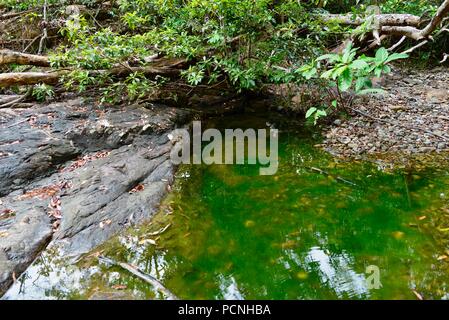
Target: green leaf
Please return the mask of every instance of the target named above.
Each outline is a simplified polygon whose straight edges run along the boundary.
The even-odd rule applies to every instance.
[[[370,79],[366,77],[358,77],[355,84],[355,88],[356,92],[358,92],[363,89],[368,87],[368,88],[372,87],[372,83]]]
[[[395,60],[401,59],[405,59],[409,57],[409,55],[408,54],[398,53],[395,53],[391,54],[385,62],[386,63],[388,63]]]
[[[389,56],[389,54],[386,48],[383,47],[378,49],[375,56],[376,60],[384,62],[385,61],[386,61]]]
[[[349,91],[347,90],[351,87],[353,79],[353,76],[349,69],[346,69],[341,75],[338,79],[338,85],[340,90],[344,92]]]
[[[359,70],[367,68],[369,66],[368,63],[363,60],[359,59],[354,61],[353,61],[350,66],[350,68],[357,69]]]
[[[335,69],[333,69],[332,75],[332,79],[334,80],[345,72],[350,70],[349,69],[348,66],[344,65]]]
[[[341,57],[339,55],[335,54],[326,54],[317,58],[316,61],[319,61],[326,60],[331,63],[333,63],[341,60]]]
[[[330,79],[332,75],[332,74],[334,71],[334,69],[331,69],[321,74],[321,78],[326,79]]]
[[[305,118],[307,119],[311,117],[317,110],[317,108],[315,107],[311,107],[311,109],[310,107],[306,113]]]

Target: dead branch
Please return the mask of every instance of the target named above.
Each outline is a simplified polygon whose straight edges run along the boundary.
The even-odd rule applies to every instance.
[[[69,74],[72,70],[67,69],[51,72],[38,72],[6,73],[0,74],[0,87],[9,87],[15,85],[32,85],[41,83],[53,85],[57,83],[62,77]],[[178,78],[180,75],[181,69],[168,67],[155,67],[151,66],[137,67],[122,67],[117,67],[107,70],[87,70],[91,76],[95,76],[108,75],[120,78],[125,77],[133,73],[140,73],[148,77],[153,77],[160,76],[170,78]]]
[[[22,102],[28,98],[32,93],[32,88],[31,88],[27,90],[27,91],[24,95],[16,96],[16,98],[4,103],[0,105],[0,109],[12,107],[10,108],[14,108],[16,105],[17,104]]]
[[[38,53],[40,55],[42,53],[43,47],[48,36],[47,27],[47,0],[45,0],[43,8],[43,25],[44,29],[43,30],[43,34],[40,40],[39,44]]]
[[[142,271],[136,267],[126,263],[115,261],[109,258],[100,256],[98,259],[106,264],[119,266],[134,275],[153,286],[156,290],[162,293],[170,300],[180,300],[175,295],[162,284],[159,280],[148,274]]]
[[[432,33],[440,26],[443,21],[445,17],[449,12],[449,0],[445,0],[440,6],[434,16],[428,24],[424,29],[419,29],[410,25],[404,26],[396,26],[385,24],[382,28],[382,33],[390,35],[396,35],[405,36],[414,40],[421,40],[430,38]]]
[[[421,18],[417,16],[409,14],[378,14],[373,17],[378,21],[380,25],[397,26],[413,26],[418,27],[421,22]],[[333,22],[345,25],[349,25],[356,26],[363,24],[367,17],[355,17],[351,14],[342,15],[340,14],[328,14],[326,15],[321,15],[320,18],[325,22]]]
[[[407,38],[406,36],[403,36],[398,42],[386,50],[390,51],[393,51],[401,45]]]
[[[43,67],[49,67],[50,63],[48,57],[39,55],[28,54],[5,49],[0,51],[0,65],[8,64],[31,65]]]
[[[12,73],[6,73],[0,74],[0,87],[10,87],[16,85],[32,85],[40,83],[51,84],[56,84],[63,75],[68,73],[68,71],[61,71],[59,72],[34,72]]]
[[[0,21],[2,21],[10,19],[21,16],[22,15],[26,15],[24,14],[30,13],[36,10],[37,9],[30,9],[25,11],[19,12],[12,12],[1,15],[0,16]]]

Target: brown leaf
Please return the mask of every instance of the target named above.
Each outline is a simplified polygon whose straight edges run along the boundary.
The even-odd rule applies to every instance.
[[[99,225],[100,228],[102,229],[106,226],[111,224],[113,222],[109,219],[106,220],[102,221],[101,221]]]
[[[0,231],[0,238],[7,237],[9,236],[9,233],[5,231]]]
[[[125,285],[114,285],[110,287],[116,290],[122,290],[127,289],[127,286]]]
[[[128,192],[131,193],[140,192],[144,190],[145,188],[146,187],[142,184],[139,184],[137,185],[132,189]]]
[[[9,209],[5,209],[1,212],[0,213],[0,219],[6,219],[11,217],[15,215],[15,212],[13,210]]]

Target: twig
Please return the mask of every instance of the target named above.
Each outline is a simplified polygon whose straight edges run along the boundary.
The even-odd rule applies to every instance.
[[[43,24],[44,26],[43,35],[40,41],[39,45],[38,54],[40,55],[42,52],[44,43],[47,38],[48,34],[47,33],[47,0],[45,0],[43,8]]]
[[[330,173],[318,168],[314,167],[307,167],[309,170],[317,172],[324,175],[332,177],[337,180],[350,185],[354,186],[358,186],[358,185],[351,181],[345,179],[339,176],[335,176],[331,174]]]
[[[390,51],[393,51],[403,43],[407,38],[406,36],[403,36],[398,42],[386,50]]]
[[[428,43],[428,40],[425,40],[421,42],[413,47],[406,50],[401,53],[405,54],[408,54],[421,47]]]
[[[0,105],[0,109],[5,108],[11,107],[18,103],[22,102],[23,101],[30,96],[32,92],[32,88],[31,88],[27,90],[27,92],[23,95],[18,97],[18,98],[4,104]]]
[[[10,128],[12,127],[28,121],[30,120],[31,116],[30,116],[26,117],[26,118],[12,124],[6,127],[6,128]],[[4,111],[6,110],[1,110]]]
[[[171,225],[171,223],[168,224],[168,225],[164,227],[157,231],[147,234],[145,235],[150,236],[154,236],[159,235],[166,231]]]
[[[159,280],[152,276],[127,263],[119,262],[103,256],[98,256],[99,261],[100,261],[110,265],[114,265],[119,266],[132,274],[150,284],[158,291],[162,293],[170,300],[179,300],[177,297],[166,288],[165,288]]]
[[[5,20],[7,20],[13,18],[18,17],[25,14],[35,11],[35,9],[30,9],[25,11],[19,12],[13,12],[2,15],[0,15],[0,21]]]
[[[35,38],[31,40],[31,41],[23,50],[23,52],[26,52],[34,43],[37,39],[42,36],[43,37],[42,33],[41,35],[36,36]]]

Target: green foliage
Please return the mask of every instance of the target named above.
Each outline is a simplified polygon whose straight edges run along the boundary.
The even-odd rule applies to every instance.
[[[316,125],[318,120],[323,117],[327,116],[327,112],[325,110],[316,108],[317,107],[312,107],[310,108],[309,108],[305,115],[306,119],[308,119],[312,118],[315,125]]]
[[[373,30],[371,19],[358,28],[344,27],[334,22],[325,23],[316,18],[316,14],[324,10],[336,13],[350,12],[363,13],[369,5],[378,4],[385,10],[393,10],[398,2],[393,0],[380,1],[356,0],[318,0],[308,1],[286,0],[282,1],[261,0],[115,0],[113,6],[114,24],[102,26],[89,15],[74,17],[64,21],[65,25],[59,32],[65,41],[49,56],[53,68],[71,68],[77,70],[65,78],[66,86],[82,91],[93,85],[105,88],[112,86],[111,92],[120,92],[131,98],[140,95],[131,88],[136,86],[147,92],[145,85],[158,87],[157,81],[144,83],[140,77],[119,83],[117,79],[104,78],[101,73],[93,73],[88,70],[109,69],[113,67],[144,66],[149,62],[148,57],[156,55],[188,58],[191,66],[181,74],[189,85],[212,85],[225,81],[239,91],[259,89],[271,84],[283,84],[316,80],[316,74],[324,74],[321,80],[327,80],[327,84],[335,82],[343,92],[351,88],[358,92],[370,88],[369,77],[363,76],[366,65],[373,66],[376,62],[365,57],[355,57],[355,52],[352,48],[339,60],[335,57],[324,63],[325,59],[318,59],[311,65],[303,64],[323,54],[324,49],[336,43],[352,32],[362,36]],[[0,0],[1,4],[13,7],[20,4],[22,9],[42,6],[44,0],[28,0],[22,1]],[[76,3],[93,7],[95,0],[61,1],[49,0],[49,4],[69,4]],[[388,72],[388,66],[380,65],[367,73],[379,74]],[[423,1],[413,0],[406,5],[418,4]],[[130,90],[126,89],[129,83],[133,83]],[[331,68],[323,71],[324,64]],[[432,2],[424,7],[435,6]]]
[[[32,95],[37,101],[42,102],[47,101],[53,98],[54,96],[54,91],[52,86],[44,84],[39,84],[34,86],[32,91]]]
[[[262,87],[265,83],[283,83],[292,81],[296,76],[289,71],[299,66],[304,60],[321,52],[322,42],[315,40],[326,33],[308,14],[308,9],[296,0],[276,2],[269,0],[198,0],[184,1],[140,0],[136,1],[118,0],[120,20],[124,28],[120,33],[109,28],[100,29],[93,23],[82,17],[67,22],[61,33],[67,40],[51,57],[53,67],[70,66],[87,69],[105,69],[118,64],[127,64],[144,65],[147,57],[157,53],[173,57],[186,57],[193,62],[191,68],[184,72],[183,76],[190,85],[206,84],[210,85],[224,80],[241,90],[251,90]],[[298,25],[313,28],[315,33],[298,37]]]
[[[319,57],[311,63],[302,67],[296,71],[308,80],[314,78],[318,78],[324,80],[326,85],[337,88],[332,95],[334,95],[331,106],[335,109],[338,107],[346,108],[350,105],[352,99],[345,99],[344,93],[351,91],[357,95],[381,93],[382,89],[373,88],[373,77],[381,77],[382,74],[388,73],[392,70],[388,64],[396,60],[407,58],[409,55],[396,53],[391,54],[384,48],[378,49],[374,57],[361,56],[357,56],[357,48],[353,48],[350,42],[341,54],[332,53],[323,55]],[[327,115],[327,112],[322,112],[314,106],[306,113],[306,118],[314,116],[315,122],[321,117]]]
[[[431,15],[435,12],[438,7],[443,1],[437,0],[432,1],[424,0],[414,0],[410,1],[396,0],[387,0],[385,1],[381,1],[380,7],[384,13],[407,13],[416,15],[420,16],[424,13]]]

